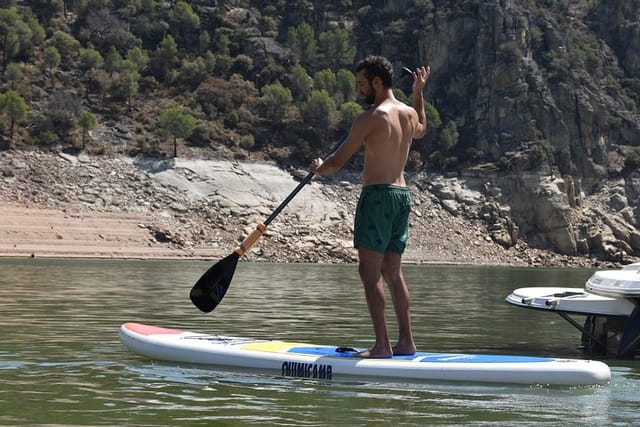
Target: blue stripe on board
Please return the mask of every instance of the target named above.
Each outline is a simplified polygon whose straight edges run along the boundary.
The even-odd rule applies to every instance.
[[[418,358],[423,358],[419,362],[442,363],[522,363],[545,362],[552,362],[557,359],[543,357],[531,356],[502,355],[464,354],[430,353],[419,352],[414,355],[408,356],[394,356],[391,360],[412,360]],[[337,352],[335,347],[327,346],[301,346],[289,349],[287,353],[292,353],[328,357],[355,357],[353,352]]]

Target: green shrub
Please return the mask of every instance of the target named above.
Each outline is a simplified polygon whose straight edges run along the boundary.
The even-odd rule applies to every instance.
[[[511,168],[512,167],[510,159],[504,156],[502,156],[498,161],[496,166],[500,172],[508,172]]]
[[[252,134],[248,134],[241,137],[239,144],[240,147],[248,151],[250,151],[253,147],[255,144],[255,140],[253,135]]]

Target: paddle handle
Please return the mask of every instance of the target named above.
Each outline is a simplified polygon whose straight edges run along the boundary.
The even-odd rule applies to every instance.
[[[256,226],[256,229],[245,238],[241,243],[239,247],[234,250],[239,256],[243,256],[253,245],[264,233],[267,228],[265,223],[261,223]]]

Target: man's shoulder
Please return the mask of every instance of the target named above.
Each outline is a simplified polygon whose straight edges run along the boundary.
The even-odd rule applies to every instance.
[[[416,114],[414,108],[400,101],[395,100],[393,102],[373,108],[369,110],[364,112],[363,115],[369,113],[368,117],[374,117],[387,116],[390,114],[397,114],[407,116]]]

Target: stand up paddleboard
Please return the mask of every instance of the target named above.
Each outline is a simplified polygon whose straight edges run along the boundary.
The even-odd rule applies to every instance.
[[[359,377],[393,380],[420,380],[498,383],[572,385],[604,384],[610,381],[610,368],[600,361],[521,356],[431,353],[419,352],[410,356],[397,356],[385,359],[371,359],[358,357],[355,349],[290,342],[221,336],[170,329],[136,323],[126,323],[120,327],[120,340],[132,352],[157,360],[203,365],[257,370],[281,375],[285,377],[308,378],[326,380]]]

